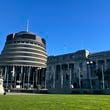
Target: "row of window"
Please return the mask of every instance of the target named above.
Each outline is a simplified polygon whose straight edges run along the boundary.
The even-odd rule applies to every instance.
[[[41,66],[46,66],[46,64],[39,63],[37,62],[32,62],[34,63],[30,62],[26,63],[28,62],[16,62],[18,63],[14,62],[8,62],[5,64],[5,62],[2,62],[1,66],[2,65],[30,65],[34,66],[38,67],[36,66],[41,67],[39,66],[43,67]]]
[[[11,55],[9,54],[14,55],[18,55],[18,54],[22,55],[27,52],[31,52],[26,54],[35,55],[38,54],[36,53],[46,56],[48,55],[46,53],[41,51],[42,52],[35,50],[31,50],[31,51],[28,49],[19,49],[21,50],[15,49],[10,49],[6,50],[4,51],[3,49],[2,54],[3,55]]]
[[[3,57],[7,57],[12,56],[10,57],[19,56],[25,56],[32,57],[41,58],[45,58],[46,60],[47,56],[45,55],[40,55],[36,54],[24,53],[6,53],[2,54]]]
[[[13,44],[23,43],[36,45],[44,47],[44,45],[38,42],[26,41],[10,41],[6,42],[6,44],[10,44],[15,43]]]
[[[25,48],[27,49],[27,51],[31,49],[31,50],[35,50],[36,51],[36,50],[39,50],[39,51],[41,50],[43,51],[46,52],[46,50],[43,47],[33,46],[32,45],[7,45],[5,46],[4,50],[9,50],[9,49],[17,49],[17,48],[20,48],[20,50]],[[35,50],[36,49],[36,50]]]
[[[2,62],[7,61],[12,61],[13,63],[14,60],[19,61],[20,60],[21,61],[22,60],[27,61],[40,62],[46,62],[46,59],[42,58],[43,59],[32,58],[28,57],[30,58],[26,57],[16,57],[14,58],[15,57],[11,58],[6,57],[8,58],[2,58],[1,56],[0,61],[0,62],[4,61]]]

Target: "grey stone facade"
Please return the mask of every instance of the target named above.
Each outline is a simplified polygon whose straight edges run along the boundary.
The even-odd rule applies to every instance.
[[[109,84],[107,85],[105,80],[103,79],[99,81],[98,78],[97,74],[96,76],[96,72],[99,68],[103,73],[106,70],[110,68],[110,51],[94,53],[91,54],[89,51],[85,50],[79,50],[79,51],[72,53],[62,55],[54,56],[49,56],[47,62],[47,70],[46,75],[47,73],[46,80],[47,88],[50,89],[56,89],[58,90],[62,88],[65,89],[69,89],[79,88],[90,89],[97,89],[102,88],[103,82],[105,88],[109,87]],[[102,74],[101,72],[100,74]],[[103,71],[102,70],[103,68]]]

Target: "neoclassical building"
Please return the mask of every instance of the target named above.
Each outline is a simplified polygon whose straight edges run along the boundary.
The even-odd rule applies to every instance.
[[[42,38],[38,36],[33,33],[24,31],[20,31],[22,32],[13,33],[8,35],[6,39],[5,45],[1,53],[0,58],[0,66],[2,75],[4,79],[4,87],[11,88],[35,88],[39,85],[40,87],[44,87],[45,85],[45,73],[47,65],[46,66],[47,60],[46,43],[45,39]]]
[[[47,82],[47,88],[51,89],[55,89],[58,90],[61,88],[67,89],[70,88],[83,88],[96,89],[106,87],[106,88],[110,86],[110,85],[108,85],[104,79],[104,71],[110,68],[110,51],[100,52],[95,53],[91,53],[87,50],[78,50],[80,51],[75,51],[77,52],[67,54],[55,56],[49,56],[47,62],[47,78],[46,76]],[[99,69],[101,70],[100,74],[102,74],[102,80],[99,81],[97,74],[97,70]]]

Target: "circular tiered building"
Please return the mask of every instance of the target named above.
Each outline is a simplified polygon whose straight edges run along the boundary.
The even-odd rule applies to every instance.
[[[13,33],[8,35],[6,41],[5,45],[1,53],[0,60],[0,65],[4,79],[4,85],[5,87],[18,88],[29,88],[31,87],[36,88],[37,86],[44,87],[45,85],[45,78],[46,66],[47,58],[46,47],[46,43],[45,39],[42,38],[32,33],[24,31],[21,32],[15,33]]]

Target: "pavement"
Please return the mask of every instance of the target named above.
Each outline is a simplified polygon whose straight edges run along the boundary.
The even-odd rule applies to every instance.
[[[7,92],[6,95],[42,95],[44,94],[32,93],[17,93],[13,92],[15,93],[11,92]],[[4,95],[2,94],[0,94],[0,95]]]

